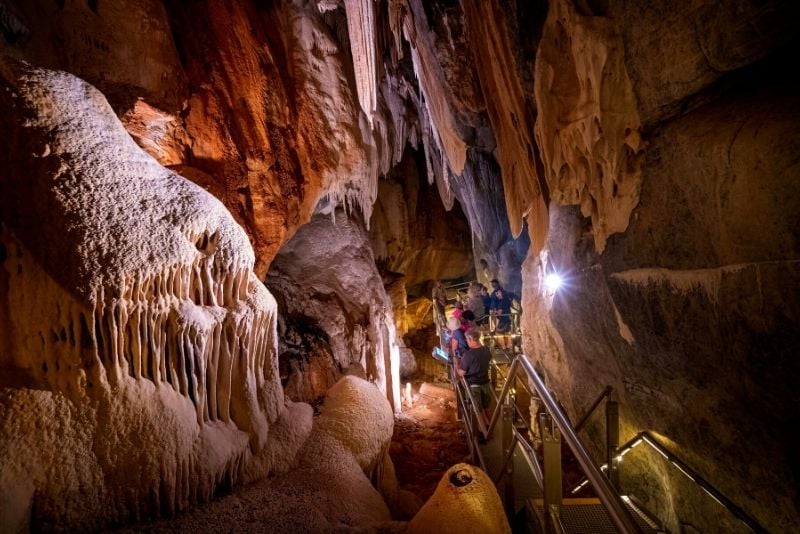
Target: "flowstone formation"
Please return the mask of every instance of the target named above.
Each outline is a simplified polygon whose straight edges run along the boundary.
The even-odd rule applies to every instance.
[[[101,93],[75,76],[1,59],[2,130],[8,135],[7,149],[0,158],[3,233],[0,314],[3,323],[0,359],[4,376],[0,398],[0,521],[4,531],[34,526],[84,528],[175,512],[197,501],[208,500],[222,483],[238,484],[287,467],[294,455],[290,433],[278,429],[287,413],[277,371],[274,301],[253,273],[254,256],[246,235],[217,200],[190,182],[164,168],[138,148],[122,126]]]

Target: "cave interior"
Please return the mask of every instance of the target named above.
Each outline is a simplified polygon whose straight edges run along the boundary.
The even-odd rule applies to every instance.
[[[454,410],[447,369],[430,356],[438,340],[433,285],[497,281],[515,297],[518,321],[512,357],[529,361],[571,424],[577,423],[602,391],[618,412],[619,444],[643,432],[671,453],[638,446],[615,458],[615,484],[657,520],[660,532],[798,532],[800,526],[800,207],[800,80],[794,71],[800,49],[800,3],[789,0],[0,0],[0,532],[32,531],[481,532],[540,532],[521,519],[498,477],[481,469],[475,455],[458,463],[466,442]],[[414,409],[440,411],[452,426],[432,426],[460,443],[392,441],[398,430],[412,428],[413,402],[433,396],[444,400]],[[577,433],[596,465],[609,458],[606,420],[596,414]],[[422,494],[405,473],[408,447],[426,451],[438,464]]]

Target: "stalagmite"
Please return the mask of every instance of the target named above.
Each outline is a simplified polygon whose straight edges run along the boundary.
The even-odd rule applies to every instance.
[[[0,239],[4,252],[2,306],[14,310],[0,364],[13,367],[43,392],[29,409],[19,410],[22,390],[4,390],[0,398],[0,483],[0,527],[21,528],[30,505],[39,511],[38,521],[63,520],[67,526],[84,528],[181,509],[193,501],[208,499],[223,480],[234,482],[264,475],[292,457],[274,459],[272,465],[259,459],[284,408],[275,354],[275,302],[252,272],[254,257],[246,235],[217,200],[186,180],[162,167],[135,145],[98,91],[72,75],[4,60],[0,63],[0,99],[8,114],[1,120],[14,150],[3,155],[2,168],[16,170],[2,181],[2,219],[6,225]],[[81,501],[65,499],[74,484],[85,488]],[[16,428],[32,416],[46,431]],[[70,437],[88,432],[96,437],[88,449],[83,438]],[[51,419],[44,414],[52,410],[73,415]],[[53,448],[64,449],[65,459],[53,454]],[[27,454],[20,454],[20,443],[26,443]],[[260,462],[260,472],[248,466]]]
[[[466,464],[457,464],[449,469],[443,476],[434,493],[409,523],[407,532],[411,534],[476,532],[487,533],[510,534],[511,530],[501,500],[491,479],[477,467]]]

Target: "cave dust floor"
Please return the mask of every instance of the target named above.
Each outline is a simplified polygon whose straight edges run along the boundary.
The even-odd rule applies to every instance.
[[[413,493],[425,502],[432,494],[441,477],[448,468],[457,463],[469,461],[469,451],[461,423],[456,420],[455,400],[452,391],[446,391],[450,384],[436,384],[432,388],[430,383],[423,387],[421,382],[414,382],[412,386],[414,401],[413,407],[404,406],[403,412],[395,418],[395,425],[390,450],[400,487]]]

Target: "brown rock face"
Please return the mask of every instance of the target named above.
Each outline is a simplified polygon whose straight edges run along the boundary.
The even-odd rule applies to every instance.
[[[469,225],[460,208],[455,206],[450,213],[445,211],[437,192],[420,174],[420,162],[424,166],[415,152],[409,152],[399,165],[384,179],[379,182],[379,192],[370,223],[370,240],[378,264],[384,271],[402,274],[405,285],[412,286],[435,279],[455,279],[469,274],[472,268],[472,251]]]
[[[214,177],[222,186],[222,199],[252,235],[258,258],[257,272],[262,275],[280,247],[300,225],[308,221],[320,198],[329,193],[336,201],[345,199],[368,215],[375,197],[379,160],[384,157],[384,173],[393,159],[391,144],[378,148],[375,143],[394,142],[394,131],[387,131],[386,108],[370,122],[384,127],[374,140],[365,126],[348,79],[347,57],[314,6],[300,7],[287,1],[265,9],[249,2],[187,4],[175,1],[169,8],[190,86],[184,127],[190,140],[186,162]],[[378,149],[389,154],[377,155]]]
[[[792,389],[800,371],[793,355],[798,348],[798,225],[797,154],[798,87],[782,66],[795,49],[769,53],[778,43],[797,38],[782,33],[754,41],[737,25],[710,24],[706,8],[677,10],[671,19],[650,27],[632,22],[634,16],[653,21],[661,11],[635,2],[610,3],[604,20],[590,22],[592,26],[612,24],[623,37],[624,55],[637,105],[649,127],[640,176],[641,196],[624,233],[611,236],[602,255],[592,251],[598,240],[596,218],[574,208],[551,208],[550,233],[545,253],[529,256],[524,267],[525,349],[543,364],[551,384],[577,418],[606,383],[614,386],[622,402],[623,438],[643,429],[654,431],[663,441],[771,531],[791,530],[798,520],[796,484],[791,480],[795,462],[789,431],[799,419]],[[687,522],[706,530],[736,530],[738,524],[669,464],[643,451],[627,455],[621,467],[625,490],[646,496],[646,504],[674,527]],[[705,49],[708,57],[690,54],[699,33],[701,43],[741,43],[743,53],[722,79],[704,64],[723,50]],[[543,288],[542,277],[553,267],[566,276],[567,284],[554,295]],[[591,34],[572,35],[571,48],[589,46]],[[562,114],[583,112],[592,107],[586,102],[562,108]],[[599,424],[587,434],[602,449],[603,429]],[[788,6],[769,5],[760,14],[792,13]],[[724,19],[731,4],[719,1],[712,11]],[[556,87],[553,93],[563,105],[575,94],[572,88],[562,95]],[[610,147],[614,134],[604,127],[601,145]],[[660,46],[650,46],[643,35],[662,35]],[[704,21],[705,26],[686,28],[685,20]],[[574,153],[563,161],[581,162]]]

